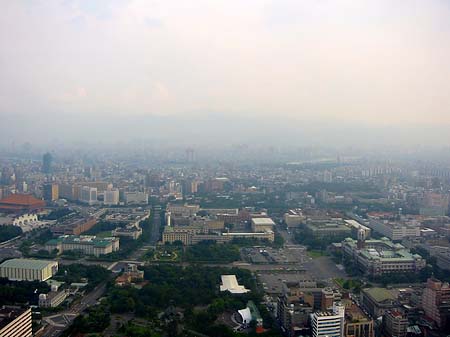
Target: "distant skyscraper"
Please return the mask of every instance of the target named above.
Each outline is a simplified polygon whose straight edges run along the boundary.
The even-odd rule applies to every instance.
[[[43,159],[42,172],[46,174],[50,174],[52,171],[52,161],[53,159],[51,154],[47,152],[43,155]]]
[[[187,162],[191,163],[194,162],[194,153],[195,155],[194,149],[190,148],[186,149],[186,156]]]

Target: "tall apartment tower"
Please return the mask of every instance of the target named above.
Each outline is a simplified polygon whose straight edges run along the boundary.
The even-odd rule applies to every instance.
[[[438,280],[430,277],[427,281],[426,287],[423,292],[422,297],[422,306],[424,310],[426,316],[433,320],[437,324],[439,328],[450,327],[450,287],[449,283],[444,283]]]
[[[58,184],[54,183],[48,183],[44,185],[43,192],[44,200],[49,201],[54,201],[58,199],[59,199],[59,188]]]
[[[318,312],[311,314],[311,331],[312,337],[344,337],[345,312],[345,308],[340,302],[335,302],[331,310]]]

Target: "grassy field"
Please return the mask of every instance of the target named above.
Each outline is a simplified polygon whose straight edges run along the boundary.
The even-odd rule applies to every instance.
[[[98,233],[97,232],[96,237],[103,238],[107,237],[111,237],[111,231],[103,231]]]

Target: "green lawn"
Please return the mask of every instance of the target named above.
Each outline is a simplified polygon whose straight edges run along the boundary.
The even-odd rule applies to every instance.
[[[111,231],[104,231],[100,232],[94,235],[97,237],[102,238],[107,237],[111,237]]]

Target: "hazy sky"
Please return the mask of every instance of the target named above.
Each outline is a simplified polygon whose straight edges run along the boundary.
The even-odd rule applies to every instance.
[[[88,0],[43,0],[15,1],[2,0],[0,4],[0,131],[10,135],[18,134],[23,127],[32,139],[31,131],[37,125],[59,121],[68,123],[68,134],[73,121],[101,128],[100,120],[105,119],[119,124],[125,120],[150,121],[154,118],[167,118],[171,121],[198,120],[205,118],[213,122],[214,116],[239,123],[238,116],[245,121],[259,120],[287,120],[289,125],[315,123],[355,125],[378,128],[419,128],[424,124],[428,131],[436,126],[450,126],[450,0],[222,0],[129,0],[96,1]],[[439,141],[450,140],[447,131]],[[183,128],[181,123],[174,128]]]

